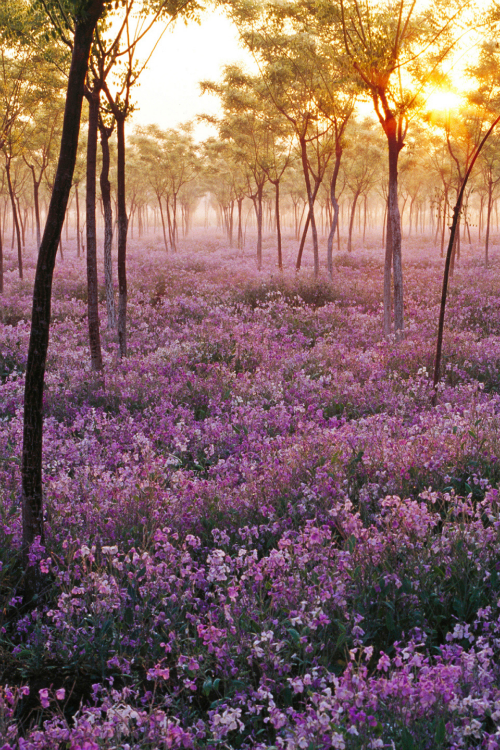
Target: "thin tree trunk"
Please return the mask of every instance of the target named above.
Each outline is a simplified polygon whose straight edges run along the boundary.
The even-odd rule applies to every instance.
[[[77,258],[79,258],[81,252],[80,231],[80,220],[79,201],[79,197],[78,184],[75,184],[76,213],[76,223],[77,245]]]
[[[314,212],[314,202],[319,185],[312,191],[309,170],[309,165],[307,155],[307,148],[305,139],[300,137],[301,154],[302,164],[309,206],[309,215],[311,226],[313,242],[314,268],[314,274],[316,278],[319,276],[319,251],[317,230]]]
[[[4,279],[3,258],[3,227],[0,222],[0,294],[4,293]]]
[[[166,202],[167,216],[169,235],[170,242],[172,251],[175,252],[177,251],[177,248],[175,240],[175,234],[170,211],[170,205],[169,198],[167,195]]]
[[[311,218],[311,214],[309,209],[306,219],[305,225],[303,230],[300,244],[296,262],[296,271],[299,271],[301,267],[301,263],[306,239]],[[319,184],[315,184],[315,189],[313,195],[313,202],[314,202],[319,188]],[[307,204],[303,207],[305,208]]]
[[[388,221],[386,222],[385,237],[386,244],[385,249],[384,274],[383,303],[383,323],[384,333],[387,337],[391,332],[392,322],[391,287],[392,275],[392,267],[393,255],[392,240],[391,225]]]
[[[486,223],[485,246],[485,266],[488,267],[489,263],[489,247],[490,227],[492,208],[492,187],[490,183],[488,186],[488,192],[487,215]]]
[[[333,243],[336,229],[338,229],[339,209],[339,204],[336,195],[336,184],[340,167],[342,154],[342,149],[338,147],[336,149],[336,156],[334,168],[330,184],[330,199],[333,210],[333,216],[327,242],[327,262],[330,278],[333,279]]]
[[[71,65],[69,73],[59,159],[44,232],[40,246],[34,284],[32,314],[25,383],[22,470],[22,500],[23,546],[28,575],[26,590],[27,595],[35,594],[37,575],[34,567],[28,567],[28,556],[29,548],[37,538],[44,542],[42,483],[42,455],[44,378],[50,326],[52,280],[57,249],[70,191],[77,152],[84,83],[87,71],[90,48],[96,23],[103,10],[104,0],[91,0],[87,7],[87,13],[76,23]]]
[[[444,195],[443,204],[442,225],[441,244],[440,253],[440,257],[443,257],[444,252],[444,248],[446,225],[446,219],[448,204],[448,190],[446,190]]]
[[[274,184],[275,186],[275,213],[276,225],[277,241],[278,263],[279,270],[283,272],[282,245],[281,227],[280,216],[280,199],[279,180],[276,180]]]
[[[87,152],[86,189],[86,247],[88,294],[88,325],[90,354],[92,371],[102,371],[103,365],[100,338],[100,327],[98,301],[97,248],[96,215],[96,177],[98,124],[100,91],[98,89],[85,92],[89,107]]]
[[[253,200],[255,209],[257,224],[257,264],[258,270],[262,270],[262,255],[263,213],[262,199],[263,195],[263,185],[258,185],[256,197]]]
[[[233,247],[233,231],[234,209],[234,200],[232,200],[228,207],[228,241],[231,248]]]
[[[30,168],[32,172],[33,186],[34,208],[36,227],[36,234],[37,248],[40,246],[41,238],[40,209],[39,211],[39,184],[36,179],[35,174],[34,168]]]
[[[19,198],[16,197],[17,211],[21,235],[21,244],[23,251],[25,248],[25,231],[27,218],[26,214],[23,222],[21,206]]]
[[[166,230],[164,217],[162,204],[161,201],[161,195],[157,193],[157,198],[159,206],[162,225],[162,227],[165,249],[167,253],[168,251],[168,243],[166,234]]]
[[[107,318],[107,329],[116,329],[116,310],[113,283],[112,254],[113,228],[113,221],[111,199],[111,188],[109,178],[110,160],[109,141],[112,131],[112,127],[107,128],[100,119],[99,123],[102,157],[102,164],[100,178],[100,184],[104,218],[104,265],[105,287]]]
[[[348,243],[347,248],[348,252],[352,252],[352,237],[354,222],[356,207],[359,195],[359,192],[355,193],[351,207],[351,211],[349,227],[348,238]]]
[[[126,321],[127,305],[127,287],[126,262],[128,219],[126,209],[125,174],[125,116],[119,116],[117,120],[117,211],[118,237],[118,283],[119,287],[118,310],[118,333],[120,357],[126,357],[127,351]]]
[[[403,333],[404,323],[403,284],[401,223],[398,202],[398,159],[400,148],[396,138],[396,133],[389,128],[387,132],[389,149],[389,179],[388,202],[388,223],[391,227],[391,237],[393,272],[394,302],[394,325],[396,333]]]
[[[19,279],[23,279],[23,266],[22,251],[20,230],[16,206],[16,202],[11,179],[10,166],[10,159],[9,156],[6,160],[6,171],[9,194],[11,201],[11,207],[13,219],[13,230],[14,228],[17,240],[18,258]]]
[[[366,238],[367,215],[367,197],[365,194],[364,199],[364,213],[363,234],[363,245],[365,244]]]
[[[237,199],[238,219],[238,249],[242,249],[243,245],[243,239],[242,216],[242,210],[243,198]]]

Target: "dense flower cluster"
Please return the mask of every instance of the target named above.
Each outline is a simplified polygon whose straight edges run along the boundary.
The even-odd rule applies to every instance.
[[[381,336],[380,267],[374,253],[338,259],[336,282],[256,273],[252,259],[192,242],[188,253],[170,257],[139,245],[130,256],[130,357],[120,362],[114,333],[103,330],[105,377],[91,373],[86,335],[84,272],[75,258],[57,266],[47,377],[44,460],[47,543],[33,545],[29,559],[43,574],[47,587],[37,608],[25,609],[20,596],[20,522],[19,493],[24,371],[29,329],[30,287],[7,270],[5,303],[0,313],[0,617],[3,681],[0,696],[0,749],[5,750],[72,750],[182,748],[306,749],[500,749],[500,529],[499,480],[500,289],[496,273],[485,272],[472,257],[454,276],[447,318],[444,371],[437,407],[430,407],[430,378],[442,264],[433,258],[412,257],[407,264],[407,333],[401,343]]]

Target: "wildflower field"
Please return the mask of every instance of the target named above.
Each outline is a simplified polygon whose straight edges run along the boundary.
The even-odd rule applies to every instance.
[[[500,472],[500,263],[494,258],[489,270],[471,249],[452,279],[445,325],[443,376],[435,408],[431,406],[431,379],[443,262],[429,243],[408,248],[405,259],[405,337],[400,343],[382,336],[381,292],[384,259],[379,245],[335,258],[335,281],[274,269],[274,247],[265,246],[263,272],[256,272],[253,252],[231,250],[209,233],[185,241],[179,253],[168,255],[152,239],[129,242],[129,357],[119,360],[116,333],[107,330],[103,290],[101,317],[105,364],[104,380],[91,372],[88,345],[85,267],[70,250],[56,267],[50,349],[46,377],[44,444],[46,544],[32,548],[31,561],[43,574],[45,587],[34,608],[23,606],[19,499],[23,393],[35,255],[28,259],[23,283],[8,260],[0,312],[0,671],[0,749],[5,750],[73,750],[182,748],[424,750],[500,747],[500,525],[498,487]],[[286,266],[293,268],[291,241]]]

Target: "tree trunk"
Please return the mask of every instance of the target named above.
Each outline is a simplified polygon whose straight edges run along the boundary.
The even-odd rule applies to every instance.
[[[296,271],[300,271],[301,265],[302,257],[309,226],[311,218],[311,213],[309,209],[307,216],[305,224],[301,239],[298,253],[296,263]],[[317,183],[314,190],[313,195],[313,203],[315,199],[319,188],[319,183]],[[304,207],[305,208],[307,204],[305,204]]]
[[[119,295],[118,302],[118,332],[120,357],[126,357],[127,351],[126,323],[127,301],[127,287],[126,262],[128,219],[126,211],[125,170],[125,116],[118,116],[117,121],[117,213],[118,235],[118,251],[117,255]]]
[[[161,201],[161,195],[158,193],[156,193],[159,206],[162,225],[163,234],[165,249],[167,253],[168,251],[168,243],[166,234],[166,230],[164,217],[162,204]]]
[[[352,252],[352,237],[354,221],[357,202],[359,197],[360,192],[356,192],[353,198],[353,201],[351,207],[351,213],[349,225],[348,238],[348,243],[347,248],[348,252]]]
[[[175,240],[175,236],[170,210],[170,200],[168,195],[166,201],[167,216],[169,235],[170,242],[172,251],[175,252],[177,251],[177,248]]]
[[[365,245],[366,239],[367,216],[367,195],[365,195],[364,198],[364,210],[363,231],[363,245]]]
[[[36,234],[37,248],[40,246],[41,238],[40,209],[39,211],[39,182],[36,180],[34,168],[31,168],[32,173],[33,185],[34,208],[36,227]]]
[[[104,265],[105,289],[107,316],[107,329],[116,329],[116,312],[113,282],[112,255],[113,225],[110,184],[109,177],[110,162],[109,141],[112,131],[112,127],[108,128],[99,120],[99,125],[102,156],[102,164],[100,178],[100,184],[103,207],[104,219]]]
[[[315,185],[314,195],[312,190],[309,172],[309,165],[307,155],[306,139],[300,136],[301,158],[309,206],[309,215],[311,226],[313,241],[314,269],[314,274],[316,278],[319,276],[319,251],[317,231],[314,210],[314,202],[317,190]]]
[[[0,220],[0,294],[4,293],[4,281],[3,258],[3,235],[2,237],[3,230],[3,226]],[[1,215],[0,218],[1,220]]]
[[[21,235],[21,246],[23,251],[25,248],[25,231],[27,219],[27,216],[25,212],[25,217],[23,222],[21,206],[19,198],[16,197],[17,212]]]
[[[177,195],[178,194],[174,193],[172,203],[172,232],[175,244],[175,248],[177,249],[178,236],[177,217]]]
[[[388,201],[388,224],[391,228],[392,261],[393,265],[394,305],[394,325],[396,333],[404,331],[403,280],[401,234],[401,223],[398,202],[398,159],[401,148],[397,140],[396,131],[389,125],[387,132],[389,151],[389,178]],[[394,129],[396,124],[394,120]]]
[[[243,245],[243,239],[242,216],[242,210],[243,198],[237,198],[238,220],[238,249],[242,249]]]
[[[392,275],[393,248],[392,245],[392,230],[391,225],[387,219],[385,227],[385,244],[384,278],[383,299],[383,329],[386,336],[391,333],[392,321],[391,287]]]
[[[92,0],[88,5],[86,15],[76,23],[71,66],[69,73],[59,159],[45,228],[39,250],[34,285],[32,315],[25,384],[22,471],[22,500],[23,546],[27,568],[29,548],[37,538],[44,542],[42,486],[42,455],[44,378],[50,326],[52,280],[58,244],[70,191],[77,152],[84,83],[87,71],[89,54],[95,26],[103,8],[104,0]],[[26,586],[27,594],[35,592],[36,570],[31,568],[31,579]]]
[[[228,241],[231,248],[233,247],[233,233],[234,211],[234,200],[231,200],[228,209]]]
[[[333,279],[333,243],[336,230],[338,226],[339,210],[339,204],[336,195],[336,184],[340,167],[342,154],[342,149],[337,147],[336,152],[336,156],[334,168],[330,185],[330,199],[333,210],[333,216],[327,243],[327,262],[330,278]]]
[[[446,225],[446,220],[448,204],[448,189],[446,189],[443,200],[442,228],[441,241],[440,253],[440,257],[443,257],[444,252],[444,248]]]
[[[79,197],[78,184],[75,184],[75,189],[76,211],[76,223],[77,245],[77,258],[80,258],[81,247],[80,238],[80,222],[79,201]]]
[[[257,188],[257,193],[252,198],[256,215],[257,227],[257,264],[258,270],[262,270],[262,250],[263,218],[263,207],[262,203],[263,191],[263,185],[259,184]]]
[[[88,297],[88,324],[90,353],[92,370],[97,371],[102,370],[103,366],[100,338],[100,329],[98,301],[97,248],[96,225],[96,180],[97,148],[99,105],[100,93],[99,89],[86,91],[89,108],[87,151],[86,188],[86,245],[87,267]]]
[[[15,198],[11,179],[10,166],[11,157],[6,157],[6,172],[9,194],[11,201],[11,207],[13,219],[13,230],[15,230],[15,234],[17,239],[18,259],[19,278],[23,280],[23,266],[22,251],[20,230]]]
[[[489,244],[490,228],[492,208],[492,193],[493,191],[491,181],[488,184],[488,191],[487,214],[486,224],[485,243],[485,265],[487,269],[489,262]]]
[[[279,180],[276,180],[274,184],[275,186],[275,214],[276,224],[277,242],[278,264],[279,270],[283,272],[282,245],[281,227],[280,216],[280,199]]]

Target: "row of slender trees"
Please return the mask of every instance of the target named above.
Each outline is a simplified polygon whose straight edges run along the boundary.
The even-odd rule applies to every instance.
[[[154,125],[136,128],[127,141],[127,215],[130,222],[137,222],[140,236],[152,208],[158,216],[166,250],[176,250],[180,226],[185,235],[201,197],[215,206],[219,225],[226,231],[229,244],[242,244],[244,227],[248,222],[248,209],[243,220],[243,207],[255,199],[252,173],[248,166],[248,155],[234,141],[239,134],[232,129],[230,140],[211,138],[199,145],[193,139],[190,123],[165,131]],[[415,126],[400,159],[398,181],[398,199],[402,220],[408,235],[424,222],[427,233],[432,231],[442,256],[454,198],[461,183],[461,170],[481,125],[481,110],[465,104],[461,109]],[[17,246],[19,274],[22,278],[22,252],[29,226],[39,245],[41,222],[51,191],[54,166],[49,152],[57,130],[59,110],[54,107],[54,118],[46,130],[45,112],[40,124],[33,124],[14,150],[9,140],[0,193],[0,236]],[[364,213],[363,226],[366,231],[367,216],[387,204],[388,183],[385,159],[385,145],[373,121],[352,117],[346,129],[342,161],[338,169],[336,198],[343,211],[347,250],[351,250],[356,214]],[[113,218],[117,212],[116,188],[116,140],[101,122],[101,150],[90,160],[86,159],[85,143],[81,141],[70,196],[71,218],[66,216],[66,237],[70,219],[75,225],[78,255],[84,228],[89,225],[95,235],[95,186],[91,184],[90,199],[86,205],[89,218],[80,206],[80,196],[85,187],[85,171],[91,163],[91,175],[100,170],[100,188],[97,192],[100,209],[97,220],[104,216],[105,233],[104,252],[108,325],[115,328],[115,311],[112,290],[111,246]],[[301,168],[300,154],[292,141],[278,175],[264,181],[262,222],[267,215],[268,224],[277,234],[278,264],[282,264],[280,230],[282,213],[293,224],[297,238],[303,233],[308,200]],[[470,241],[473,235],[484,241],[486,266],[488,262],[491,222],[500,187],[500,152],[498,135],[494,134],[483,151],[477,168],[468,187],[463,217],[463,236]],[[323,229],[332,225],[333,209],[329,190],[336,162],[330,158],[315,200],[315,211],[319,210]],[[387,211],[382,208],[383,224],[384,238]],[[0,267],[0,290],[4,286]]]

